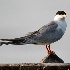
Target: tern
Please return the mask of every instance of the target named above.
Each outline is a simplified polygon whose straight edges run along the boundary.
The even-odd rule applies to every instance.
[[[61,39],[64,34],[66,30],[67,24],[65,20],[65,19],[67,16],[65,12],[63,11],[58,11],[55,16],[53,20],[54,21],[52,21],[45,25],[40,28],[39,30],[32,32],[29,33],[23,37],[12,39],[0,39],[2,42],[0,42],[0,45],[7,44],[5,45],[11,44],[16,45],[20,45],[31,44],[42,45],[46,45],[46,48],[48,52],[48,54],[53,54],[54,53],[50,48],[50,44],[55,42]]]

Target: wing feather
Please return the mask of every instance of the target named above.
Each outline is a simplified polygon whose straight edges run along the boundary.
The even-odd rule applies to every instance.
[[[53,21],[52,20],[49,24],[45,25],[38,30],[40,34],[41,33],[48,32],[56,30],[56,29],[58,26],[59,25],[55,22]]]

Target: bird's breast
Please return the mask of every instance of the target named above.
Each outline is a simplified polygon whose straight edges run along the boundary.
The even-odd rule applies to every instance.
[[[57,30],[61,29],[63,32],[64,33],[65,33],[67,25],[68,24],[64,21],[60,21],[59,23],[58,21],[58,25]]]

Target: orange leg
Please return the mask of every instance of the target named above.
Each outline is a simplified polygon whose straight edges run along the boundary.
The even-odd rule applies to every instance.
[[[55,52],[50,49],[50,45],[47,46],[46,44],[46,48],[48,52],[48,54],[55,54],[53,53]]]

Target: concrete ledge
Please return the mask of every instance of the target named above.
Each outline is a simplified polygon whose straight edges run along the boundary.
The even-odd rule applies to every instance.
[[[70,70],[70,63],[21,63],[19,64],[0,64],[0,70]]]

